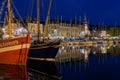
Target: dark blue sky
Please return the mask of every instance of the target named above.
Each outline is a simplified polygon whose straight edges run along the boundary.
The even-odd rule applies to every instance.
[[[53,1],[51,9],[51,17],[54,18],[58,16],[60,18],[61,15],[63,19],[70,20],[75,18],[75,15],[80,21],[80,17],[79,19],[80,15],[83,21],[83,16],[85,12],[89,23],[90,24],[98,24],[98,23],[106,25],[116,25],[114,24],[120,25],[120,0],[53,0]],[[21,15],[24,16],[28,16],[29,12],[28,7],[30,7],[31,6],[29,2],[33,0],[13,0]],[[47,9],[49,0],[41,0],[41,7],[42,5],[41,14],[41,20],[44,20],[47,12]],[[34,6],[33,13],[32,13],[35,18],[36,12],[36,3],[35,1],[37,0],[34,0]]]

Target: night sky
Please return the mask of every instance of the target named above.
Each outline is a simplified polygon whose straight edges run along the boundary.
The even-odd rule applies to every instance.
[[[63,19],[67,20],[71,20],[75,18],[76,16],[78,20],[83,21],[83,17],[84,13],[86,14],[88,22],[90,23],[88,24],[95,24],[112,25],[120,25],[120,0],[53,0],[52,6],[51,9],[51,14],[50,18],[54,18],[58,17],[61,18],[61,15]],[[13,0],[18,10],[22,16],[26,16],[30,15],[30,10],[32,5],[31,4],[32,1],[34,1],[34,5],[32,6],[34,6],[32,12],[32,17],[36,17],[36,0]],[[48,3],[49,5],[49,0],[41,0],[41,20],[44,21],[47,13]]]

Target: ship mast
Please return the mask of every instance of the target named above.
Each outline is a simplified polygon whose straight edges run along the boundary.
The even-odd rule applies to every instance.
[[[40,0],[37,0],[37,17],[38,29],[38,42],[40,42]]]
[[[52,0],[50,0],[49,7],[48,8],[48,12],[45,24],[44,35],[45,36],[47,36],[48,28],[48,23],[50,12],[51,7],[52,3]]]
[[[8,24],[9,32],[9,36],[12,37],[12,30],[11,17],[11,7],[10,0],[8,0]]]

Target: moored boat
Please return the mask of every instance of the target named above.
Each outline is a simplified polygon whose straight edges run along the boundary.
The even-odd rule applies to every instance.
[[[28,26],[28,30],[32,33],[30,34],[33,35],[33,44],[31,44],[31,46],[29,50],[29,52],[28,59],[37,60],[43,60],[54,61],[55,59],[55,57],[58,51],[59,47],[58,47],[60,43],[60,39],[49,39],[47,35],[46,36],[47,30],[46,29],[48,21],[48,18],[47,16],[46,23],[44,31],[40,29],[42,28],[40,28],[41,26],[40,21],[40,17],[39,8],[40,8],[39,4],[40,2],[39,1],[41,0],[36,0],[38,1],[37,4],[38,9],[37,10],[37,24],[33,24],[35,25],[38,25],[36,26],[37,28],[36,29],[38,30],[33,29],[33,33],[32,31],[31,29],[33,28],[33,25],[31,22],[31,26]],[[50,5],[51,7],[52,0],[50,0],[50,3],[49,8],[50,9]],[[48,15],[49,17],[49,11],[51,10],[49,10],[48,11]],[[35,33],[36,31],[36,34],[33,34]],[[41,36],[42,35],[44,36]]]
[[[0,40],[0,63],[5,64],[9,64],[22,65],[26,65],[28,54],[29,49],[31,41],[31,38],[29,34],[27,36],[23,36],[19,37],[11,38],[4,40]]]
[[[46,42],[45,42],[41,44],[37,44],[30,47],[28,57],[28,59],[38,60],[42,60],[53,61],[55,60],[55,57],[57,53],[59,48],[60,40],[58,39],[59,40],[56,40],[52,41],[54,40]]]
[[[17,35],[18,36],[13,35],[12,22],[11,16],[12,12],[11,14],[11,9],[10,0],[8,0],[8,26],[6,35],[5,33],[2,34],[4,35],[0,37],[1,38],[0,41],[0,63],[2,64],[6,64],[21,65],[26,65],[28,54],[29,49],[31,42],[32,39],[29,32],[25,33],[27,34],[23,34]]]

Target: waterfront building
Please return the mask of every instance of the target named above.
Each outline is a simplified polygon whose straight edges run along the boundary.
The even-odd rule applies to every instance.
[[[53,22],[48,25],[48,32],[49,30],[48,35],[51,37],[56,36],[57,37],[61,37],[61,36],[68,39],[74,39],[81,38],[85,38],[86,35],[90,35],[90,32],[86,17],[87,16],[84,16],[84,20],[83,24],[77,23],[75,21],[74,25],[72,22],[71,24],[71,20],[68,24],[68,22],[62,22],[62,21],[59,23],[53,23]]]
[[[28,31],[30,31],[32,33],[37,34],[38,32],[38,24],[35,22],[31,23],[28,23]],[[43,23],[42,25],[41,23],[39,28],[41,29],[39,29],[41,34],[43,34]]]
[[[107,35],[107,34],[106,30],[101,30],[100,35],[101,38],[108,38]]]
[[[85,38],[87,34],[88,35],[92,35],[90,33],[89,26],[87,22],[86,15],[84,15],[84,22],[83,23],[79,23],[75,21],[73,24],[70,20],[70,22],[61,20],[62,21],[49,21],[48,27],[46,28],[48,28],[47,31],[47,36],[49,36],[49,38],[54,38],[52,37],[56,38],[60,38],[69,40],[72,39],[72,40],[80,38]],[[29,23],[27,19],[26,22],[27,20],[28,30],[29,31],[31,32],[34,33],[32,32],[37,33],[38,31],[36,19],[30,19]],[[41,34],[43,34],[44,28],[44,24],[40,24],[40,30]]]

